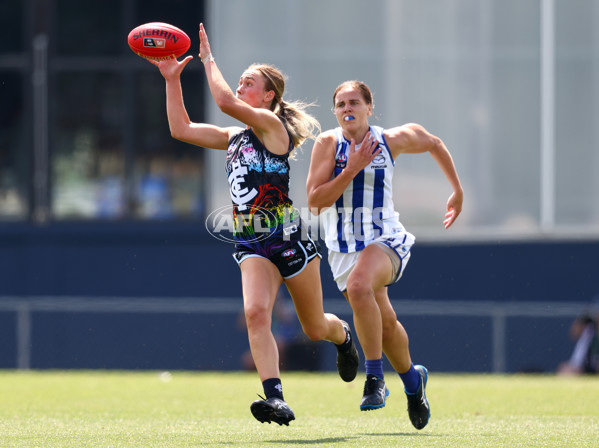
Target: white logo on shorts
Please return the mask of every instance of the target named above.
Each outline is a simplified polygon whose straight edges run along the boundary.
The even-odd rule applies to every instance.
[[[289,236],[290,234],[295,233],[298,229],[297,225],[291,225],[289,226],[284,228],[283,230],[285,235]]]

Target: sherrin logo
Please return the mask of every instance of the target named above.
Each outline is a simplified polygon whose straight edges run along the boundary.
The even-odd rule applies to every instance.
[[[168,40],[174,43],[178,43],[179,37],[173,33],[169,32],[165,30],[157,29],[146,29],[133,34],[133,40],[137,40],[143,38],[144,40],[144,46],[145,44],[145,40],[150,37],[158,38],[162,38],[164,40]]]

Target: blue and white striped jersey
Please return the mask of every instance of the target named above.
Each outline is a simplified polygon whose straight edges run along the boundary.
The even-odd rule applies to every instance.
[[[370,130],[379,143],[381,150],[371,163],[356,176],[333,206],[324,211],[321,220],[325,235],[325,242],[329,250],[345,253],[349,253],[363,250],[374,239],[384,235],[394,234],[405,230],[399,220],[399,214],[395,211],[392,196],[392,184],[394,161],[383,134],[383,128],[371,125]],[[339,175],[346,165],[350,142],[342,135],[342,130],[339,126],[335,131],[337,139],[337,144],[335,158],[336,162],[333,176]]]

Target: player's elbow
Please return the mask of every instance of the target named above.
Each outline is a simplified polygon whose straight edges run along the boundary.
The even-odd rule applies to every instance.
[[[320,213],[327,207],[323,207],[319,202],[313,193],[309,193],[308,196],[308,207],[312,215],[316,216],[320,215]]]
[[[444,150],[445,148],[445,146],[443,142],[439,137],[432,135],[431,138],[433,147],[437,149],[438,150]]]
[[[170,130],[170,134],[172,138],[179,140],[182,140],[182,134],[180,130],[171,128]]]
[[[309,210],[311,214],[315,216],[319,216],[322,212],[324,209],[324,207],[320,207],[320,208],[310,204],[308,204]]]
[[[185,139],[185,130],[179,127],[171,127],[170,129],[170,133],[171,137],[177,140],[184,141]]]
[[[169,121],[169,127],[170,133],[172,138],[185,142],[193,141],[196,132],[194,131],[193,124],[189,119],[182,119],[176,120]]]

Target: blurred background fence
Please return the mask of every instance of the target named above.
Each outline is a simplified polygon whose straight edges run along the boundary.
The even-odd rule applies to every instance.
[[[441,224],[449,187],[430,156],[402,156],[397,162],[396,203],[405,226],[419,239],[405,277],[389,291],[410,334],[414,357],[438,371],[486,371],[553,370],[573,349],[567,333],[571,321],[599,292],[599,164],[599,4],[593,0],[327,0],[225,0],[201,1],[113,0],[83,2],[72,0],[3,0],[0,7],[0,237],[0,368],[86,368],[239,369],[238,355],[247,347],[246,335],[235,326],[241,306],[239,273],[231,257],[232,246],[211,238],[204,226],[205,215],[230,201],[223,168],[224,155],[170,139],[165,111],[164,81],[154,67],[132,53],[125,40],[130,29],[144,22],[165,21],[184,29],[192,39],[193,60],[181,78],[190,118],[222,125],[236,124],[213,106],[197,56],[197,25],[204,21],[217,62],[230,85],[235,85],[241,72],[253,61],[272,62],[289,75],[286,98],[318,102],[313,111],[325,129],[336,125],[330,110],[333,90],[342,80],[360,78],[375,91],[375,124],[385,127],[417,121],[444,140],[454,157],[467,193],[463,215],[449,232]],[[307,144],[292,166],[292,196],[297,207],[305,206],[305,179],[312,145]],[[349,309],[333,286],[325,260],[322,267],[325,307],[348,317]],[[318,368],[331,369],[326,345],[318,345],[319,359]]]
[[[30,297],[26,299],[5,297],[0,302],[0,321],[3,325],[4,354],[0,361],[0,368],[39,369],[138,369],[171,370],[238,370],[243,368],[243,354],[249,348],[237,323],[242,311],[238,298],[191,298],[165,299]],[[403,323],[410,333],[413,354],[433,371],[465,372],[544,372],[554,370],[557,363],[569,357],[570,345],[564,335],[572,320],[579,315],[584,304],[574,302],[566,304],[527,302],[513,303],[404,300],[396,303]],[[295,370],[335,370],[336,351],[331,344],[313,343],[298,337],[287,349],[283,368]],[[344,300],[328,299],[326,309],[351,321],[351,310]]]

